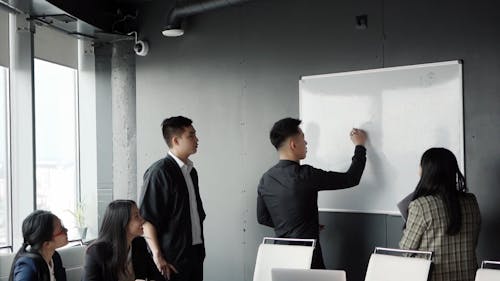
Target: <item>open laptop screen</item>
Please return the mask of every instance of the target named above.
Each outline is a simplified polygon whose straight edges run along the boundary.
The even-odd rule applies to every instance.
[[[345,271],[341,270],[329,270],[307,269],[296,269],[276,268],[271,269],[272,277],[272,281],[308,281],[312,280],[319,281],[346,281],[346,275]]]

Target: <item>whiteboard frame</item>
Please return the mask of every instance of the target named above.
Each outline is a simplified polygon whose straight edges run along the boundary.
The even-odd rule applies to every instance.
[[[418,64],[371,69],[351,71],[335,73],[304,76],[301,76],[299,82],[299,109],[302,102],[302,96],[300,93],[300,83],[305,80],[321,78],[335,77],[339,77],[351,75],[362,74],[385,72],[428,67],[454,65],[460,65],[459,72],[459,76],[461,80],[461,105],[459,109],[461,112],[458,114],[462,116],[461,122],[462,136],[459,143],[462,153],[461,157],[459,157],[458,164],[462,170],[465,178],[466,172],[465,133],[465,126],[464,103],[464,88],[463,65],[463,60],[459,59],[457,60]],[[318,208],[318,212],[329,213],[347,213],[370,214],[374,214],[398,216],[401,215],[399,211],[373,210],[360,210],[336,208]]]
[[[375,73],[401,70],[421,68],[437,66],[456,65],[458,64],[463,66],[463,60],[452,60],[454,61],[449,61],[430,63],[419,64],[399,66],[392,67],[388,67],[373,69],[360,70],[343,72],[335,73],[314,75],[306,76],[302,76],[299,81],[317,78],[338,77],[359,74]],[[463,81],[463,69],[461,68],[460,74],[462,74],[462,83]],[[463,95],[463,90],[462,93]]]

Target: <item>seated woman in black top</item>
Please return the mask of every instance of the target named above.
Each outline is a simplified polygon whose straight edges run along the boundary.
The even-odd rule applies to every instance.
[[[68,243],[67,234],[67,230],[61,223],[60,219],[49,211],[37,210],[32,213],[25,218],[22,225],[23,243],[16,255],[12,264],[9,281],[49,281],[53,280],[60,281],[66,281],[66,274],[62,264],[61,258],[55,249],[63,246]]]
[[[140,215],[136,203],[130,200],[115,200],[109,204],[104,215],[98,237],[87,249],[82,281],[125,281],[141,279],[139,280],[158,280],[159,273],[147,249],[147,244],[143,237],[143,227],[144,221]]]

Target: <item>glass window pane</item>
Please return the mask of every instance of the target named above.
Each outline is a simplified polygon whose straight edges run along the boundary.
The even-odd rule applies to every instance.
[[[70,230],[69,238],[77,238],[75,217],[73,216],[78,198],[77,131],[77,91],[76,70],[71,68],[41,60],[35,58],[35,131],[36,153],[36,197],[37,209],[49,210],[56,214]]]
[[[10,203],[9,188],[7,176],[8,175],[7,140],[7,106],[8,76],[8,69],[0,66],[0,247],[11,245],[10,240],[10,216],[9,207]]]

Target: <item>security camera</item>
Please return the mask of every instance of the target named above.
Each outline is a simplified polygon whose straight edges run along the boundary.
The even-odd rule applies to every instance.
[[[135,42],[134,46],[134,50],[137,55],[141,56],[145,56],[147,55],[149,50],[149,46],[147,42],[148,41],[139,40]]]
[[[145,40],[138,40],[138,35],[136,31],[134,31],[127,34],[130,35],[134,35],[134,46],[133,48],[136,54],[140,56],[146,56],[148,53],[149,49],[149,45],[147,41]]]

